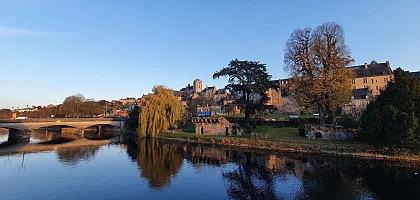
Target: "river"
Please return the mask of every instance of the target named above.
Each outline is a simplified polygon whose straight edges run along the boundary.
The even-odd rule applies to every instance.
[[[275,153],[211,146],[203,146],[149,139],[136,142],[131,141],[98,146],[82,147],[62,150],[21,154],[0,155],[0,199],[144,199],[309,199],[420,199],[420,170],[415,167],[406,167],[385,162],[311,155]]]

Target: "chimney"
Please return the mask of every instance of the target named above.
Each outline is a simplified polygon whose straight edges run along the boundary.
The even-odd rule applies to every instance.
[[[368,64],[366,63],[364,63],[364,69],[368,69]]]
[[[390,69],[391,69],[390,66],[390,65],[389,61],[386,61],[386,66]]]

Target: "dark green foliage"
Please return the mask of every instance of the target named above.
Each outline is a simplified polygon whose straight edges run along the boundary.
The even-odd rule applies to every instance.
[[[250,116],[256,114],[256,112],[264,109],[264,105],[269,99],[267,92],[269,88],[277,90],[278,86],[270,80],[272,76],[268,74],[265,65],[255,61],[240,61],[237,59],[230,61],[228,66],[213,74],[213,79],[224,77],[228,77],[228,85],[225,87],[232,92],[240,92],[242,95],[241,99],[239,99],[237,103],[241,109],[245,111],[245,127],[249,127],[250,123]]]
[[[358,129],[359,127],[359,125],[361,114],[356,113],[356,114],[341,115],[341,116],[336,119],[337,124],[341,125],[347,128]]]
[[[402,148],[407,148],[416,153],[420,153],[420,127],[419,123],[420,113],[420,79],[416,78],[399,68],[394,71],[395,82],[391,82],[387,87],[386,90],[381,92],[376,101],[369,104],[366,111],[362,114],[361,121],[361,138],[366,141],[376,146],[384,146]]]
[[[126,126],[128,130],[134,131],[138,128],[139,124],[138,125],[139,119],[139,107],[137,106],[135,106],[133,110],[130,112],[129,113],[129,118],[127,122],[126,121]]]

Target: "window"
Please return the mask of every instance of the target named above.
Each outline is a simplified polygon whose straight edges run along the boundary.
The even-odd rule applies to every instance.
[[[376,86],[376,90],[379,90],[379,88],[380,87]]]
[[[353,89],[357,89],[356,86],[353,86]]]
[[[388,82],[388,78],[384,78],[384,82],[387,83]]]
[[[352,84],[355,84],[356,80],[355,82],[355,79],[352,79]]]
[[[363,78],[363,83],[367,83],[367,81],[368,83],[367,78]]]
[[[372,83],[374,83],[374,79],[371,79]]]

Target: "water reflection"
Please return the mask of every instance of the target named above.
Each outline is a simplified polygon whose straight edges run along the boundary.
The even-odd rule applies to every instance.
[[[157,140],[144,138],[138,141],[138,147],[137,162],[141,170],[142,176],[148,180],[151,187],[155,189],[159,189],[167,186],[170,182],[172,176],[178,173],[182,163],[183,159],[182,152],[177,149],[176,145],[168,143],[163,143]]]
[[[207,146],[201,146],[163,142],[151,139],[138,141],[137,151],[133,148],[128,147],[127,151],[132,157],[137,159],[143,177],[147,179],[151,188],[158,189],[170,185],[171,177],[175,176],[180,170],[183,158],[189,161],[198,169],[201,165],[222,166],[222,178],[225,182],[226,192],[231,199],[378,199],[418,199],[420,195],[420,177],[415,174],[415,170],[389,166],[388,163],[333,157],[314,156],[291,154],[268,154],[263,152]]]

